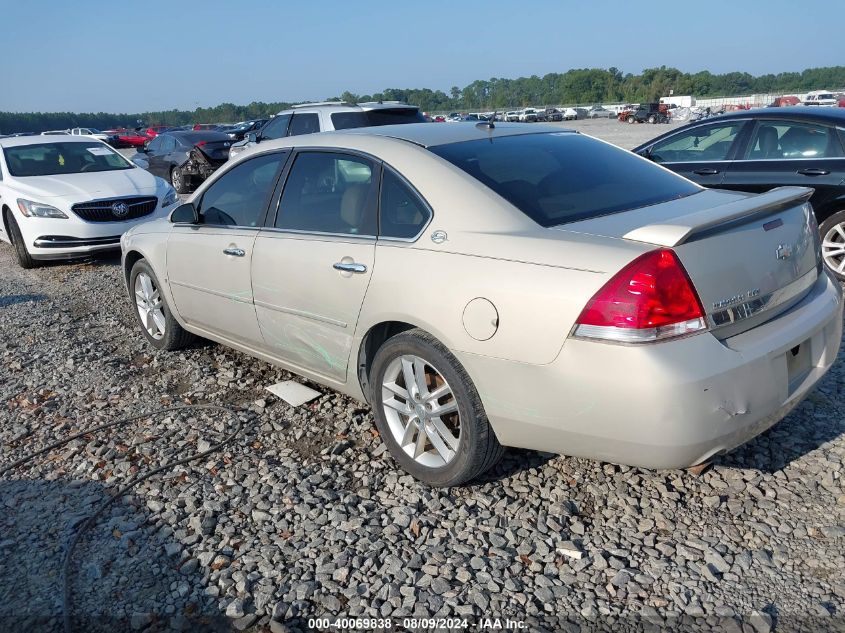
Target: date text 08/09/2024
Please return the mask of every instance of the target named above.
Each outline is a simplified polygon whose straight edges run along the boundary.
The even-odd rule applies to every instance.
[[[351,631],[358,630],[364,631],[397,629],[415,631],[444,630],[528,630],[528,625],[524,621],[505,618],[482,618],[475,622],[460,618],[418,618],[409,617],[401,619],[381,618],[314,618],[308,620],[308,628],[316,630]]]

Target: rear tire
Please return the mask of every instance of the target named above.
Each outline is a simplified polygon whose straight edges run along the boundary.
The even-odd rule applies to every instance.
[[[650,115],[648,119],[648,122],[651,124],[655,124],[657,123],[657,119],[655,115]]]
[[[28,251],[24,240],[17,223],[12,213],[7,210],[5,215],[10,239],[15,250],[16,254],[16,258],[20,267],[24,269],[31,269],[38,266],[38,262],[32,258]]]
[[[160,350],[171,351],[183,348],[190,344],[196,337],[181,326],[173,315],[161,290],[161,286],[150,265],[142,258],[133,265],[129,281],[129,296],[131,308],[144,336],[153,347]]]
[[[178,166],[171,168],[171,183],[178,194],[185,194],[189,193],[189,189],[186,177]]]
[[[819,231],[822,241],[822,255],[825,263],[840,281],[845,281],[845,209],[835,213],[823,221],[819,227]]]
[[[504,451],[487,419],[481,400],[469,376],[454,355],[439,341],[423,330],[413,328],[388,339],[377,351],[372,364],[371,398],[378,430],[395,460],[413,477],[432,486],[445,487],[463,484],[488,470],[499,461]],[[444,409],[444,413],[437,415],[437,409]]]

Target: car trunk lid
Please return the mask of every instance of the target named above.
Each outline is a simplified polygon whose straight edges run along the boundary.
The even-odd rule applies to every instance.
[[[718,196],[695,195],[679,201],[566,225],[561,229],[611,237],[674,249],[700,297],[712,332],[721,339],[736,335],[772,318],[796,303],[807,294],[822,270],[818,233],[812,211],[807,201],[812,193],[810,188],[782,187],[760,195],[731,194]]]
[[[199,150],[203,152],[210,161],[223,162],[227,160],[229,155],[229,150],[232,143],[230,140],[225,141],[219,140],[221,141],[200,141],[195,145]]]

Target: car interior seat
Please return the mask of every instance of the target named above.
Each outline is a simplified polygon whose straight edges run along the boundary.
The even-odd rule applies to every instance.
[[[758,134],[758,149],[753,154],[755,157],[764,159],[781,158],[782,154],[779,147],[778,133],[775,127],[770,125],[765,125],[760,127]]]
[[[340,207],[340,218],[347,226],[346,232],[353,234],[357,234],[361,232],[362,225],[366,208],[367,199],[370,189],[369,185],[358,184],[347,187],[342,196]]]

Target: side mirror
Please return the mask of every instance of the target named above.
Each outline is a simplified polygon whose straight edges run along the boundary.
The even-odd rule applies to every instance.
[[[245,139],[247,142],[256,143],[258,142],[258,134],[255,130],[251,132],[247,132],[245,136]]]
[[[193,203],[185,203],[178,206],[170,213],[170,222],[176,224],[199,224],[200,222],[199,216],[196,208]]]

